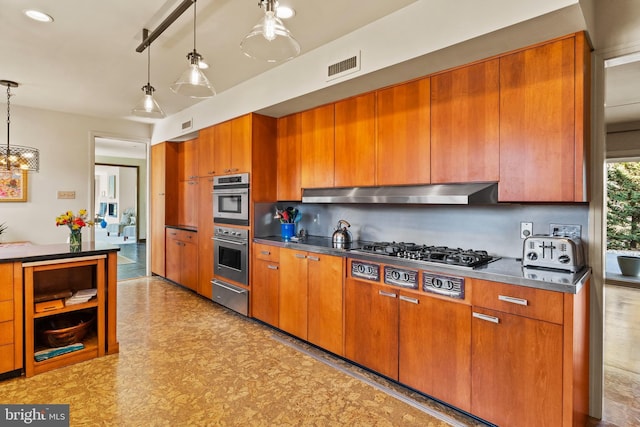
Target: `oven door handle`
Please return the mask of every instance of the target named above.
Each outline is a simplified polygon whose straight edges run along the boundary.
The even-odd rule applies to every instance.
[[[217,237],[214,237],[214,242],[216,241],[220,241],[220,242],[232,244],[237,245],[246,246],[248,242],[244,241],[237,241],[225,239]]]
[[[212,193],[216,195],[247,195],[249,192],[248,188],[238,189],[216,189],[214,186],[214,189]]]

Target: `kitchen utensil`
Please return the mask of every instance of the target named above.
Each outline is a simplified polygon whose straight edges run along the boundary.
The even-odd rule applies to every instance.
[[[347,229],[351,225],[346,221],[342,219],[338,221],[337,227],[332,236],[333,246],[337,248],[345,248],[351,245],[352,239],[351,233]]]

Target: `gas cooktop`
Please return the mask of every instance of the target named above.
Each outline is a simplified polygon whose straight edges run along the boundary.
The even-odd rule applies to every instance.
[[[374,242],[364,244],[355,251],[365,253],[383,255],[405,259],[468,267],[477,267],[498,259],[488,254],[487,251],[456,248],[451,248],[444,246],[433,246],[402,242]]]

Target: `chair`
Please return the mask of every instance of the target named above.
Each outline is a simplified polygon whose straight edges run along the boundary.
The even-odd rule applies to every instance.
[[[114,233],[119,237],[123,233],[125,241],[129,237],[136,237],[136,225],[135,210],[132,208],[128,208],[123,211],[122,215],[119,223],[112,223],[107,225],[107,237]]]

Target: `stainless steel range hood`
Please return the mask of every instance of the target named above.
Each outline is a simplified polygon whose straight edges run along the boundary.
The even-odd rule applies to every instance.
[[[404,186],[366,187],[336,188],[325,188],[303,189],[302,203],[358,203],[411,204],[439,204],[443,205],[492,204],[497,203],[498,188],[495,182],[483,183],[443,184]]]

